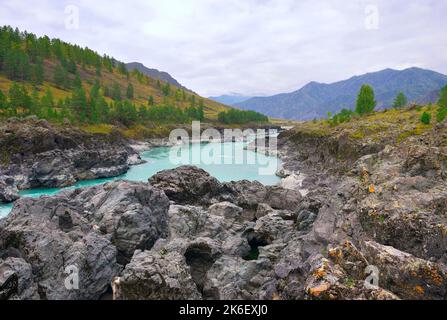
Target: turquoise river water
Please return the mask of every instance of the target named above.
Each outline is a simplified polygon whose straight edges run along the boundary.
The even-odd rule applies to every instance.
[[[167,169],[171,169],[181,165],[192,164],[202,168],[222,182],[245,180],[258,181],[266,185],[273,185],[281,181],[275,174],[276,168],[281,164],[279,159],[244,149],[246,143],[242,142],[229,142],[227,143],[191,144],[178,147],[158,147],[142,153],[141,158],[147,161],[147,163],[131,167],[127,174],[112,178],[81,181],[74,185],[63,189],[73,189],[88,187],[120,179],[135,181],[142,181],[147,182],[149,178],[158,172]],[[31,197],[36,198],[41,196],[58,194],[62,189],[60,188],[48,189],[39,189],[22,190],[19,194],[23,197]],[[0,218],[7,216],[12,208],[12,204],[0,205]]]

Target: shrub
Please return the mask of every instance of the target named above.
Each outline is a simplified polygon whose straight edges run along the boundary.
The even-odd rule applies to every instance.
[[[424,112],[421,116],[420,121],[421,119],[421,122],[427,125],[430,124],[431,120],[431,114],[426,112]]]

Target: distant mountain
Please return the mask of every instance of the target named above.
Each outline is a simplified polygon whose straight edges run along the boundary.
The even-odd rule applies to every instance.
[[[160,71],[156,69],[152,69],[145,66],[141,63],[135,62],[130,62],[132,63],[127,63],[126,66],[129,71],[137,70],[146,75],[153,78],[167,82],[179,88],[189,90],[183,86],[167,72]]]
[[[316,118],[326,117],[328,112],[337,113],[343,108],[354,109],[358,92],[363,84],[370,84],[374,89],[379,109],[391,107],[397,94],[402,91],[410,101],[421,102],[435,102],[437,93],[443,86],[447,85],[447,76],[433,71],[416,68],[411,68],[400,71],[389,69],[350,78],[350,79],[330,84],[311,82],[295,92],[266,97],[256,97],[243,102],[237,103],[233,106],[243,109],[257,111],[272,117],[299,120],[310,120]]]
[[[212,97],[210,97],[208,98],[217,102],[231,106],[235,104],[243,102],[253,98],[252,96],[245,96],[237,94],[232,94],[228,95],[224,95]]]

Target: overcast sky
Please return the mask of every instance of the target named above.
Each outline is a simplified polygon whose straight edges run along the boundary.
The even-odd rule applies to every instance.
[[[333,82],[356,75],[387,68],[401,69],[411,66],[427,68],[447,74],[447,1],[443,0],[223,0],[129,0],[125,1],[87,0],[28,0],[0,0],[0,25],[8,24],[41,35],[60,38],[66,41],[89,47],[102,54],[106,53],[124,62],[138,61],[149,67],[167,71],[184,85],[205,96],[236,92],[248,95],[271,94],[294,91],[310,81]],[[79,27],[71,17],[77,13],[68,5],[75,5],[79,10]]]

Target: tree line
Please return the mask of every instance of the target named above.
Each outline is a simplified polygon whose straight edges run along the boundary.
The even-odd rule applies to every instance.
[[[142,124],[149,121],[159,123],[186,123],[192,120],[205,121],[204,105],[192,106],[184,109],[169,105],[136,105],[127,99],[107,101],[100,83],[96,81],[87,94],[81,82],[73,88],[71,96],[61,100],[56,101],[51,90],[47,89],[42,96],[35,86],[31,92],[22,84],[14,82],[6,93],[0,91],[0,115],[6,117],[36,115],[41,118],[63,122],[67,118],[71,123],[86,124],[121,124],[127,126],[135,124]],[[130,95],[131,91],[126,93]]]
[[[218,121],[227,124],[242,124],[256,122],[267,122],[269,121],[268,117],[260,113],[253,111],[249,111],[233,109],[229,109],[231,110],[220,112],[218,115]]]
[[[56,59],[60,64],[60,73],[65,72],[73,74],[77,74],[78,64],[84,68],[88,66],[96,68],[97,73],[100,74],[103,68],[111,71],[116,64],[121,71],[123,64],[106,55],[101,56],[93,50],[64,42],[58,39],[51,39],[47,36],[39,37],[31,33],[26,32],[22,32],[17,28],[14,29],[9,26],[4,26],[0,28],[0,71],[3,71],[9,79],[19,81],[33,81],[39,84],[43,82],[44,74],[43,62],[47,59]]]

